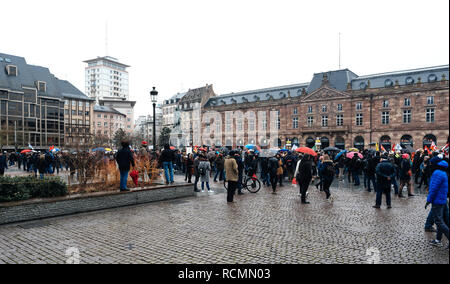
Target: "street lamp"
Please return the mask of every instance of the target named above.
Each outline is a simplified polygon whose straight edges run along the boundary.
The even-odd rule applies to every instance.
[[[151,100],[153,104],[153,152],[157,151],[156,150],[156,105],[158,92],[156,90],[154,86],[153,89],[150,93]]]

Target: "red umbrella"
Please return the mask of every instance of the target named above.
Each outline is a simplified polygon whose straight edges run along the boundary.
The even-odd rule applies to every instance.
[[[351,159],[351,157],[352,159],[354,155],[358,155],[359,158],[363,159],[363,155],[361,153],[357,152],[350,152],[348,153],[347,153],[346,157]]]
[[[138,171],[134,170],[130,172],[130,177],[132,178],[133,182],[135,185],[136,187],[138,184],[138,173],[139,175]]]
[[[317,153],[312,149],[308,147],[300,147],[294,150],[297,152],[298,152],[311,155],[313,156],[317,156]]]
[[[172,150],[174,150],[177,149],[173,146],[170,146],[171,151]]]
[[[27,149],[20,152],[22,154],[27,153],[33,151],[31,150]]]

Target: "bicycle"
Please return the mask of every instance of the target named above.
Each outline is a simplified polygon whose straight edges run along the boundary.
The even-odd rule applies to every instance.
[[[250,192],[252,193],[256,193],[260,190],[261,186],[261,184],[257,177],[255,176],[248,176],[246,175],[243,179],[242,184],[241,182],[242,188],[242,189],[246,189]],[[224,180],[224,186],[226,190],[228,190],[227,186],[227,182],[228,181]]]

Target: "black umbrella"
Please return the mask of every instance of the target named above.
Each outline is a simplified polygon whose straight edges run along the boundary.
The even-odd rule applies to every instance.
[[[327,147],[323,149],[323,151],[328,152],[337,152],[341,151],[341,149],[334,147]]]

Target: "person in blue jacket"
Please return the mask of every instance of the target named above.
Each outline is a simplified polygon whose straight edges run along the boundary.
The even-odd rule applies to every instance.
[[[4,155],[0,150],[0,176],[3,176],[6,168],[7,170],[8,168],[6,155]]]
[[[448,177],[446,172],[449,164],[445,161],[440,161],[437,165],[436,169],[432,175],[430,181],[429,188],[429,192],[425,208],[432,204],[431,213],[434,218],[437,228],[437,232],[436,239],[431,242],[431,244],[436,246],[441,245],[442,235],[443,233],[449,240],[449,229],[448,225],[449,219],[449,211],[447,199],[448,197]]]

